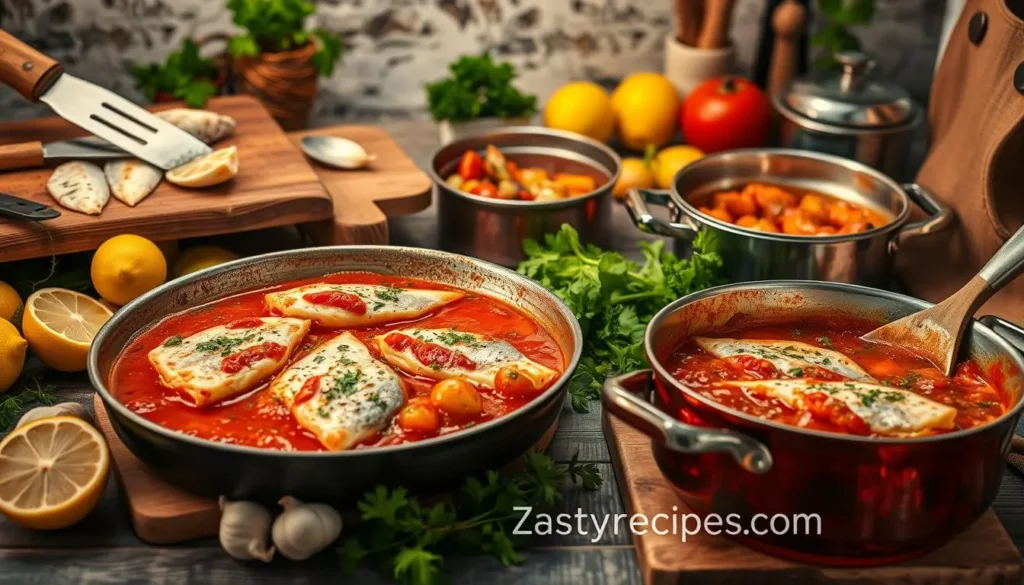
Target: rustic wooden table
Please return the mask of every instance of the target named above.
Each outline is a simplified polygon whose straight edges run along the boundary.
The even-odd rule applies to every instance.
[[[140,541],[133,532],[119,497],[116,481],[111,481],[98,510],[70,529],[49,533],[23,530],[0,519],[0,584],[125,583],[158,583],[200,585],[252,583],[284,583],[293,584],[343,582],[331,553],[303,563],[277,561],[269,565],[241,564],[224,555],[214,538],[175,546],[150,546]],[[517,583],[630,585],[642,582],[631,538],[625,534],[606,534],[594,543],[591,536],[575,534],[566,536],[539,537],[523,565],[506,568],[490,558],[466,558],[449,560],[444,566],[455,584],[487,583],[497,585]],[[623,512],[623,506],[610,463],[610,455],[601,431],[599,404],[586,414],[577,414],[566,403],[550,452],[557,460],[565,461],[578,452],[581,460],[596,462],[606,482],[597,492],[569,491],[559,511],[603,515]],[[1024,550],[1024,480],[1008,468],[994,508],[1019,549]],[[437,143],[433,124],[416,121],[395,121],[382,124],[422,167]],[[435,208],[420,213],[396,220],[391,224],[393,244],[436,247]],[[83,375],[47,379],[59,383],[65,396],[91,407],[93,393]],[[624,251],[632,249],[640,235],[630,224],[622,208],[615,209],[615,247]],[[364,570],[344,582],[366,585],[390,582]]]

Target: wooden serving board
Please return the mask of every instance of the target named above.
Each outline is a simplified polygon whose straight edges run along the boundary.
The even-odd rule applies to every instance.
[[[332,221],[313,222],[302,227],[318,244],[372,244],[387,245],[389,236],[387,218],[414,213],[429,207],[431,200],[431,181],[383,129],[371,126],[346,125],[291,132],[288,135],[295,147],[301,151],[301,138],[308,136],[331,136],[345,138],[357,142],[371,155],[375,155],[377,159],[366,168],[355,170],[343,170],[324,165],[312,159],[308,159],[326,190],[333,199],[336,215]]]
[[[768,556],[745,547],[723,536],[713,536],[703,533],[689,536],[684,544],[678,535],[658,535],[649,531],[644,535],[633,535],[645,583],[652,585],[683,583],[687,585],[748,585],[752,583],[811,585],[826,583],[852,585],[889,585],[895,583],[906,585],[1019,585],[1024,575],[1021,556],[993,511],[989,510],[973,525],[947,545],[925,557],[885,567],[859,568],[833,568],[802,565]],[[688,509],[659,471],[652,454],[649,438],[620,420],[605,413],[603,426],[626,512],[652,518],[657,514],[687,513]]]
[[[240,169],[238,176],[228,183],[205,189],[184,189],[163,181],[149,197],[134,207],[129,207],[112,197],[100,216],[91,216],[60,208],[48,193],[45,186],[52,168],[30,169],[0,174],[0,191],[53,206],[61,210],[63,216],[50,221],[35,223],[0,218],[0,262],[94,249],[110,237],[123,233],[134,233],[157,241],[245,231],[261,228],[329,219],[333,217],[332,201],[314,171],[263,107],[253,98],[246,95],[210,99],[207,109],[231,116],[238,124],[234,135],[214,145],[218,149],[235,144],[239,151]],[[0,124],[0,144],[11,144],[38,140],[46,142],[81,136],[85,133],[58,117]],[[172,107],[165,105],[151,108],[157,110]]]
[[[169,484],[158,477],[124,445],[111,425],[107,411],[100,397],[96,395],[94,399],[95,419],[108,444],[113,462],[113,468],[126,503],[135,532],[140,539],[152,544],[171,544],[217,535],[220,519],[220,511],[216,500],[195,495]],[[553,438],[558,424],[557,420],[531,450],[545,451]]]

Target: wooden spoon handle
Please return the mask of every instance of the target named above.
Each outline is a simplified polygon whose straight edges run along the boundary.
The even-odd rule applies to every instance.
[[[705,7],[703,24],[697,44],[697,48],[706,49],[722,48],[726,45],[729,27],[731,23],[731,14],[734,0],[707,0]]]
[[[31,101],[37,101],[63,71],[61,64],[32,48],[0,29],[0,81],[10,86],[27,99]]]
[[[775,95],[784,90],[794,76],[797,69],[798,51],[798,43],[806,21],[806,9],[796,0],[784,0],[774,11],[772,17],[772,24],[775,34],[768,84],[769,96]]]
[[[5,145],[0,145],[0,171],[41,167],[44,163],[43,146],[42,142],[37,141],[17,144]]]

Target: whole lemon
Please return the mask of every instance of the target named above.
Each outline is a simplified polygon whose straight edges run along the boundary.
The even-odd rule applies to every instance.
[[[16,315],[23,305],[23,301],[13,287],[4,282],[0,281],[0,319],[13,322]]]
[[[653,167],[654,165],[643,159],[630,157],[623,159],[619,178],[613,188],[613,195],[618,199],[624,198],[627,192],[631,189],[636,189],[653,188],[656,184],[656,178]]]
[[[166,281],[167,275],[167,264],[163,254],[155,243],[138,235],[125,234],[108,239],[97,250],[91,262],[91,277],[93,285],[103,299],[118,306],[122,306]]]
[[[13,385],[20,375],[24,365],[28,344],[11,322],[0,318],[0,392],[6,392]]]
[[[179,256],[174,267],[174,276],[178,277],[224,263],[238,259],[238,255],[223,248],[215,246],[204,245],[185,249]]]
[[[612,93],[612,102],[621,141],[627,148],[641,151],[650,145],[659,147],[669,142],[676,132],[680,105],[678,94],[674,86],[663,75],[652,72],[640,72],[628,75]]]
[[[668,147],[658,152],[654,162],[658,187],[664,189],[671,188],[674,176],[681,169],[704,156],[703,152],[695,147],[686,145]]]
[[[607,142],[614,133],[615,118],[610,97],[603,88],[592,82],[572,82],[561,87],[551,96],[544,107],[543,118],[545,126],[582,134],[602,142]]]

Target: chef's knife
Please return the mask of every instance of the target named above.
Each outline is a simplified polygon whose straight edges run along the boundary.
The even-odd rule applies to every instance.
[[[0,145],[0,171],[33,168],[53,165],[72,160],[79,160],[100,163],[104,161],[132,157],[129,153],[107,142],[94,137],[83,137],[74,139],[45,143],[37,141],[17,144]]]
[[[47,103],[59,116],[143,160],[166,170],[179,166],[201,155],[211,152],[211,148],[193,136],[110,91],[65,73],[59,63],[33,49],[0,29],[0,81],[9,85],[27,99]]]

